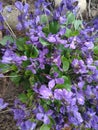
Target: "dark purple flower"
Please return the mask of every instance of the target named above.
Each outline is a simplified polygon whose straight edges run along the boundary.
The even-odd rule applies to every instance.
[[[50,122],[50,121],[49,117],[45,114],[41,113],[37,113],[36,118],[39,120],[44,122],[44,124],[49,124]]]
[[[14,113],[14,119],[16,120],[20,120],[21,121],[25,118],[25,114],[24,110],[20,109],[12,109],[12,110]]]
[[[83,60],[74,59],[72,63],[72,65],[74,68],[74,72],[78,74],[79,73],[84,74],[82,73],[87,73],[88,72],[85,64]]]
[[[3,9],[2,2],[0,2],[0,11],[1,13]]]
[[[53,59],[54,64],[55,63],[59,68],[61,64],[61,56],[60,55],[56,57]]]
[[[36,126],[36,123],[32,122],[29,120],[22,122],[20,126],[21,128],[21,130],[34,130]]]
[[[36,114],[36,118],[39,120],[44,122],[44,124],[49,124],[50,122],[49,115],[50,117],[53,113],[53,111],[51,110],[46,111],[48,112],[44,112],[44,110],[40,105],[38,108],[38,112]]]
[[[98,84],[98,71],[97,69],[93,75],[93,80],[97,82]]]
[[[22,12],[27,13],[29,8],[29,6],[26,2],[23,6],[23,3],[19,1],[15,2],[15,4],[16,8]]]
[[[33,63],[27,66],[27,70],[32,70],[30,71],[34,74],[36,74],[36,66],[34,62],[31,62]]]

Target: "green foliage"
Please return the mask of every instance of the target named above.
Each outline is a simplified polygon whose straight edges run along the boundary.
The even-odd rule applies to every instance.
[[[2,73],[6,73],[12,70],[10,65],[8,64],[4,64],[0,63],[0,70]]]
[[[80,30],[82,25],[82,21],[80,20],[75,20],[73,23],[75,30]]]
[[[27,37],[22,37],[16,40],[17,49],[20,51],[25,51],[25,46],[27,39]]]
[[[69,91],[71,90],[71,81],[69,76],[64,76],[66,75],[62,76],[62,77],[64,80],[64,84],[57,84],[55,87],[59,89],[65,89]]]
[[[21,76],[15,72],[11,72],[10,75],[10,77],[11,81],[17,85],[19,85],[20,84]]]
[[[50,33],[55,34],[59,31],[60,27],[59,23],[57,21],[53,21],[49,23],[49,29]]]
[[[49,20],[47,15],[44,14],[40,16],[40,23],[42,24],[46,23],[44,24],[48,23]]]
[[[29,106],[32,106],[32,103],[34,99],[33,98],[33,93],[31,89],[28,89],[26,93],[23,93],[19,94],[19,96],[18,97],[21,102],[24,103]]]
[[[30,54],[30,57],[33,58],[37,58],[39,53],[38,49],[34,46],[32,46],[32,50]]]
[[[14,37],[8,36],[4,36],[2,40],[0,42],[1,45],[5,46],[7,42],[14,43],[15,41],[16,40],[12,38]]]
[[[27,103],[28,102],[28,98],[26,94],[22,93],[21,95],[20,93],[18,97],[19,99],[22,103]]]
[[[94,50],[94,54],[98,55],[98,45],[96,46],[95,46],[93,50]]]
[[[75,16],[72,12],[68,12],[67,14],[67,18],[66,25],[71,24],[75,21]]]
[[[40,43],[44,46],[50,45],[48,44],[50,43],[42,38],[39,38]]]
[[[68,38],[73,36],[77,36],[79,33],[79,31],[77,30],[70,29],[66,28],[66,31],[65,36]]]
[[[67,58],[63,56],[61,58],[63,66],[63,71],[66,71],[64,72],[68,71],[69,67],[69,62]]]
[[[40,130],[50,130],[50,129],[49,125],[47,125],[43,124],[40,128]]]

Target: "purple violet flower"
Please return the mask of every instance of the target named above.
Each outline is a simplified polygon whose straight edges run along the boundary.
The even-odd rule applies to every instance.
[[[20,126],[21,130],[35,130],[36,124],[37,123],[32,122],[29,120],[22,122]]]
[[[48,82],[48,86],[50,90],[55,86],[55,80],[53,79]]]
[[[53,113],[53,111],[51,110],[46,111],[48,112],[44,112],[44,108],[43,110],[42,106],[39,106],[38,108],[38,112],[36,114],[36,118],[39,120],[44,122],[44,124],[49,124],[50,122],[49,115],[50,117]]]
[[[3,9],[2,2],[0,2],[0,11],[1,13]]]
[[[8,105],[8,103],[4,103],[4,101],[1,97],[0,100],[0,110],[1,110],[5,109]]]
[[[47,88],[45,85],[41,85],[40,89],[39,90],[39,94],[40,94],[42,98],[47,99],[49,99],[53,97],[53,95],[51,89]]]

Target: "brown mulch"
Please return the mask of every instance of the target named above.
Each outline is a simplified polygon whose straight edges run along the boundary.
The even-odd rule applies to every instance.
[[[0,116],[0,130],[19,130],[16,126],[15,122],[13,118],[13,115],[11,113],[7,112],[3,113],[1,113]]]

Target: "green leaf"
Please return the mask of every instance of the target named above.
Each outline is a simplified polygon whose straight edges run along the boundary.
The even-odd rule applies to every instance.
[[[66,89],[69,91],[71,90],[71,81],[69,76],[62,76],[62,77],[64,80],[64,84]]]
[[[62,76],[62,73],[56,65],[51,66],[53,67],[53,72],[51,73],[56,72],[60,75],[58,76]]]
[[[66,76],[62,76],[62,77],[64,80],[64,84],[57,84],[55,87],[59,89],[65,89],[69,91],[71,90],[71,83],[70,78]]]
[[[22,82],[21,82],[25,90],[27,91],[30,87],[31,86],[29,80],[27,78],[23,78]]]
[[[53,21],[49,23],[49,29],[50,33],[55,34],[59,31],[60,26],[58,22],[57,21]]]
[[[66,88],[65,84],[58,84],[54,87],[56,88],[61,89],[66,89]]]
[[[33,97],[33,93],[32,89],[28,89],[27,92],[27,96],[29,99],[32,95]]]
[[[19,99],[22,103],[26,103],[28,100],[28,98],[26,94],[22,93],[21,95],[20,93],[18,97]]]
[[[15,42],[15,38],[14,40],[11,36],[4,36],[4,37],[0,42],[1,45],[5,46],[8,40],[10,43],[14,43]]]
[[[10,75],[10,77],[11,81],[17,85],[18,85],[21,79],[21,76],[16,73],[17,72],[12,72]]]
[[[23,61],[22,66],[24,68],[25,68],[29,65],[31,64],[29,60],[25,61]]]
[[[41,24],[47,23],[49,20],[48,21],[48,16],[44,14],[40,16],[40,20]]]
[[[47,24],[43,29],[43,31],[46,35],[47,37],[49,33],[49,26]]]
[[[82,26],[82,21],[80,20],[76,20],[73,22],[75,30],[80,30],[81,24]]]
[[[45,46],[49,45],[49,42],[44,40],[43,38],[39,38],[40,43],[44,46]]]
[[[30,85],[34,85],[35,82],[34,75],[31,75],[29,79]]]
[[[16,65],[14,63],[11,67],[12,70],[14,71],[18,71],[18,69]]]
[[[71,12],[67,15],[67,22],[66,23],[67,25],[72,23],[75,19],[75,15]]]
[[[63,56],[62,55],[61,59],[63,66],[63,70],[66,71],[69,69],[69,63],[68,59]]]
[[[43,124],[40,128],[40,130],[50,130],[50,127],[47,125]]]
[[[66,28],[66,31],[65,36],[69,38],[69,37],[76,36],[80,33],[79,32],[78,30],[74,30]]]
[[[6,64],[1,64],[0,62],[0,72],[2,73],[6,73],[12,70],[10,65]]]
[[[17,39],[16,44],[19,51],[25,51],[25,46],[27,39],[27,37],[25,37]]]
[[[39,53],[38,49],[34,46],[33,45],[32,50],[30,54],[30,57],[33,58],[37,58]]]
[[[71,29],[66,28],[66,31],[65,36],[69,38],[70,36],[71,38],[71,31],[72,33]]]
[[[98,56],[98,46],[95,46],[93,50],[94,50],[94,54],[97,54]]]
[[[32,73],[31,70],[26,70],[25,72],[25,76],[29,76],[33,74]]]
[[[76,36],[79,35],[79,31],[77,30],[72,30],[70,35],[72,36]]]

